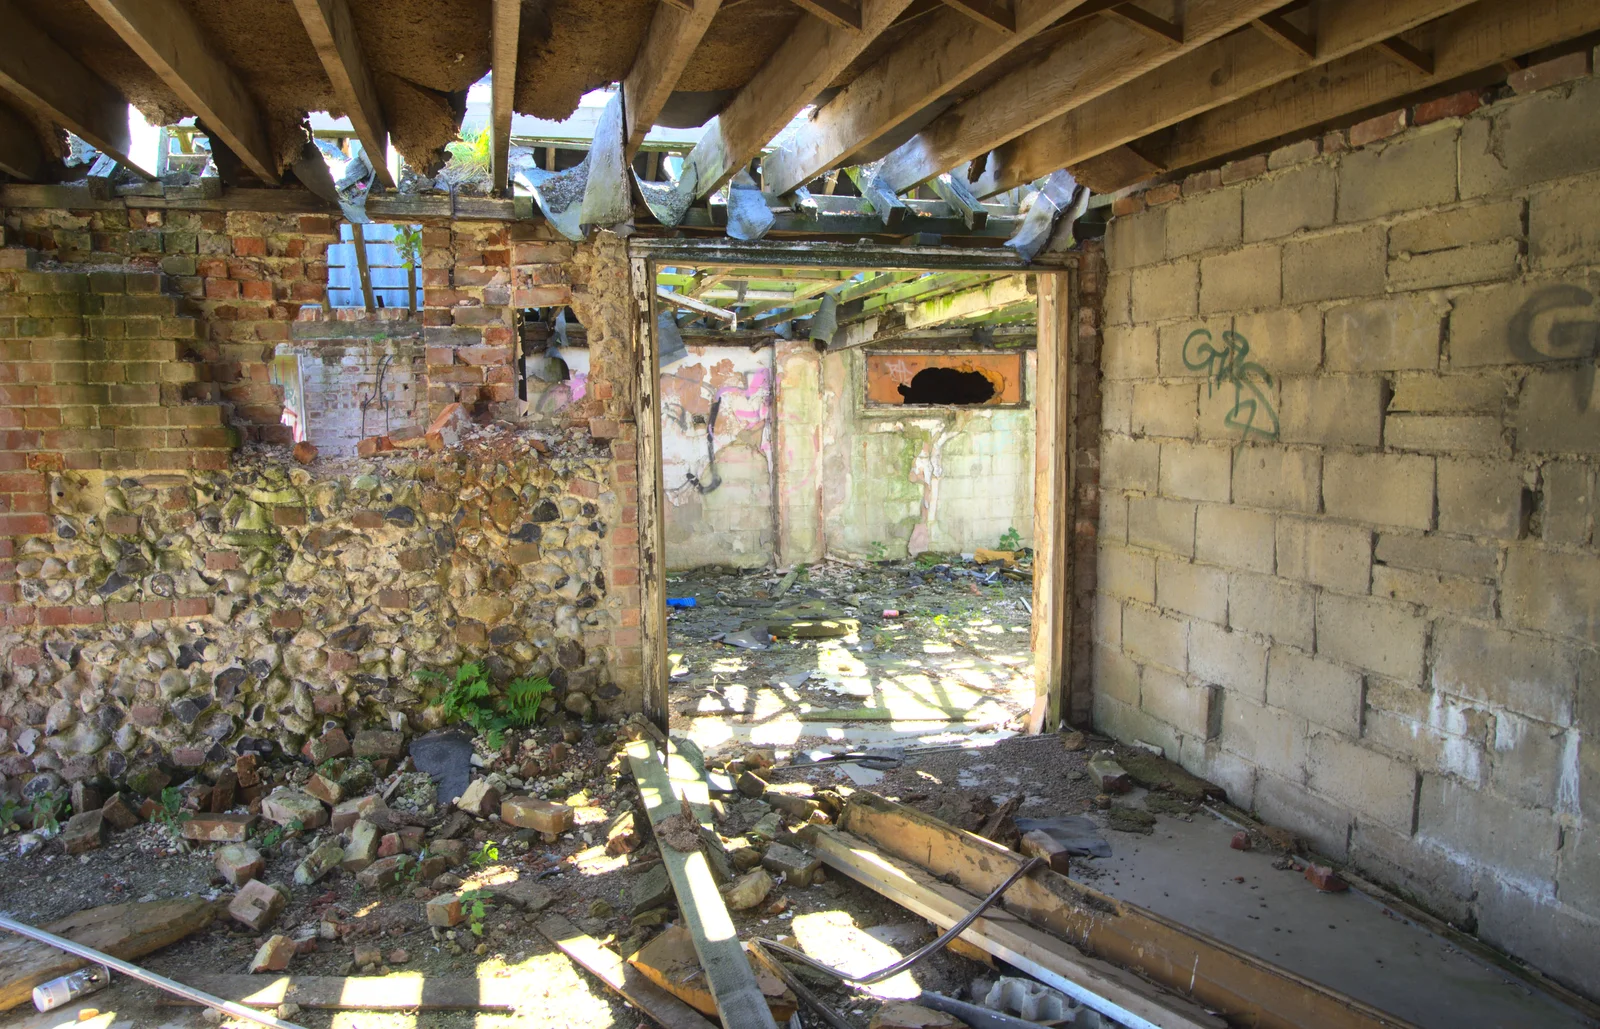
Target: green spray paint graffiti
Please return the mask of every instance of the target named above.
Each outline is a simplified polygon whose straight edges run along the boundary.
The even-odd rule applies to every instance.
[[[1192,371],[1205,371],[1207,378],[1207,396],[1227,384],[1233,387],[1233,405],[1223,419],[1227,427],[1239,430],[1241,441],[1254,436],[1274,440],[1279,437],[1279,418],[1262,388],[1273,386],[1273,378],[1259,363],[1247,361],[1251,346],[1244,336],[1230,330],[1222,332],[1223,348],[1213,346],[1213,335],[1208,329],[1195,329],[1186,339],[1183,350],[1184,365]],[[1270,428],[1256,425],[1258,417],[1270,421]]]

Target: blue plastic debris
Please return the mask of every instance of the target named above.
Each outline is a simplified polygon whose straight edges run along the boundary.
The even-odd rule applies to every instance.
[[[696,598],[692,597],[684,597],[682,598],[668,598],[666,601],[667,606],[673,608],[693,608],[697,606]]]

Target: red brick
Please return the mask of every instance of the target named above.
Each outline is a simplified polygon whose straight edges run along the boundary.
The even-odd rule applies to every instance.
[[[205,562],[208,570],[216,571],[237,569],[240,565],[239,555],[235,552],[227,551],[213,551],[206,554]]]
[[[247,281],[242,284],[242,296],[247,299],[270,301],[274,299],[274,293],[272,283],[265,281]]]
[[[203,617],[209,614],[213,608],[210,600],[206,598],[184,598],[176,601],[174,605],[176,617]]]
[[[1261,175],[1267,171],[1267,155],[1259,154],[1248,158],[1227,163],[1220,171],[1222,184],[1228,185]]]
[[[1390,137],[1404,130],[1407,125],[1407,111],[1403,108],[1353,125],[1349,130],[1350,145],[1358,147]]]
[[[42,626],[63,626],[71,624],[72,608],[62,606],[51,606],[38,608],[39,621]]]
[[[1312,863],[1307,865],[1304,872],[1304,877],[1321,891],[1326,892],[1340,892],[1348,890],[1348,884],[1337,874],[1333,868]]]
[[[50,531],[49,519],[40,514],[0,514],[0,535],[43,535]]]
[[[205,283],[205,296],[210,299],[233,299],[240,297],[240,283],[234,280],[219,278],[206,278]]]
[[[157,600],[155,601],[146,601],[141,604],[141,617],[145,620],[162,620],[171,618],[173,614],[173,605],[171,601],[165,600]]]
[[[334,231],[332,218],[328,216],[303,215],[298,218],[298,231],[310,235],[332,235]]]
[[[236,237],[232,238],[233,252],[239,256],[266,256],[266,242],[264,238],[258,237]]]
[[[637,585],[639,581],[638,568],[617,568],[610,573],[608,580],[611,585],[622,586]]]
[[[270,623],[273,628],[284,629],[299,629],[303,623],[303,613],[298,610],[280,610],[272,613],[270,617]]]
[[[1591,69],[1590,63],[1591,51],[1586,47],[1579,51],[1539,63],[1510,75],[1506,82],[1516,93],[1523,94],[1547,88],[1588,75]]]
[[[32,646],[13,647],[8,656],[10,663],[15,666],[32,666],[40,664],[44,658],[39,648]]]
[[[105,611],[102,607],[92,606],[76,606],[71,609],[72,624],[85,625],[99,624],[105,621]]]
[[[110,534],[127,536],[139,534],[140,528],[140,521],[137,516],[125,515],[115,515],[106,517],[105,522],[106,531]]]
[[[355,513],[351,518],[351,522],[354,527],[362,529],[376,529],[382,527],[384,520],[382,512],[370,510],[364,510]]]
[[[1144,199],[1147,206],[1158,206],[1177,200],[1181,195],[1181,186],[1177,183],[1167,183],[1150,188],[1144,194]]]
[[[1183,182],[1183,192],[1185,196],[1208,191],[1220,187],[1222,183],[1220,169],[1211,169],[1206,171],[1196,172],[1186,177]]]
[[[273,510],[272,518],[275,525],[284,526],[304,526],[307,522],[306,509],[290,507],[278,507]]]
[[[1482,94],[1480,90],[1472,89],[1416,105],[1413,112],[1413,124],[1421,126],[1446,118],[1466,116],[1482,106]]]
[[[396,610],[403,610],[410,607],[410,599],[407,591],[399,589],[381,589],[378,594],[378,603],[381,608]]]

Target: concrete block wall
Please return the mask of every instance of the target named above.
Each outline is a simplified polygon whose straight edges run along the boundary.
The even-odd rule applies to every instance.
[[[1394,887],[1579,990],[1595,993],[1593,954],[1600,953],[1600,547],[1595,525],[1600,464],[1600,87],[1585,53],[1561,75],[1529,69],[1515,90],[1452,97],[1192,178],[1185,187],[1119,200],[1109,233],[1104,335],[1098,572],[1093,619],[1094,721],[1121,740],[1152,742],[1268,821],[1298,831],[1318,850]]]

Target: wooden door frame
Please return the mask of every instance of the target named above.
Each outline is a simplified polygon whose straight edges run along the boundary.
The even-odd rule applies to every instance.
[[[632,349],[637,377],[635,414],[637,438],[643,710],[658,727],[666,729],[670,717],[660,387],[654,282],[660,264],[814,267],[918,271],[1025,272],[1036,276],[1039,309],[1035,389],[1034,576],[1031,642],[1034,662],[1035,697],[1028,732],[1056,731],[1067,709],[1072,615],[1072,543],[1075,388],[1071,367],[1076,350],[1077,253],[1051,254],[1049,263],[1026,264],[1012,251],[1000,247],[980,249],[789,241],[742,243],[728,239],[633,238],[629,242],[630,288],[634,305]]]

